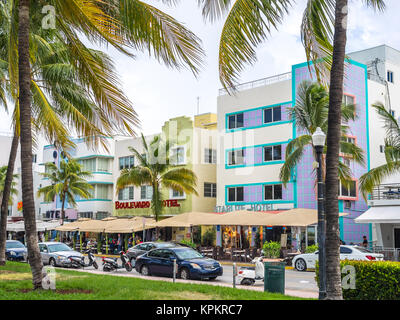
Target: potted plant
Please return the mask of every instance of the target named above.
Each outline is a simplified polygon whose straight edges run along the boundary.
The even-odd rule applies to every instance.
[[[282,261],[282,259],[279,259],[280,257],[281,246],[279,242],[269,241],[270,242],[265,242],[263,246],[264,260],[265,261]]]

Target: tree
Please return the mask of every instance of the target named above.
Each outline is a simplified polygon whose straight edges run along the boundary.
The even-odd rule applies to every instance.
[[[319,126],[326,135],[328,125],[329,97],[325,87],[317,83],[313,83],[309,81],[303,81],[298,88],[298,94],[295,105],[288,110],[298,129],[303,134],[290,141],[287,146],[285,160],[280,172],[280,179],[285,185],[290,181],[292,172],[303,156],[307,146],[312,146],[312,135]],[[356,120],[356,105],[350,105],[342,104],[342,139],[340,143],[341,152],[347,155],[356,162],[362,165],[365,165],[364,153],[362,149],[344,139],[348,128],[345,124],[350,120]],[[348,185],[352,180],[352,174],[350,168],[340,160],[339,165],[339,178],[343,185]],[[326,153],[326,146],[323,151]],[[312,149],[315,154],[314,148]]]
[[[106,73],[98,74],[102,70],[92,54],[80,40],[78,35],[87,37],[90,42],[98,44],[105,43],[113,46],[122,52],[131,55],[126,48],[130,47],[138,50],[153,49],[153,55],[174,67],[187,66],[195,73],[203,54],[198,38],[170,16],[164,15],[151,6],[146,6],[140,1],[93,0],[89,1],[79,0],[53,0],[45,2],[33,2],[33,6],[42,4],[53,5],[56,13],[57,27],[68,48],[73,65],[84,80],[85,84],[93,89],[92,94],[94,101],[105,106],[107,116],[124,111],[126,101],[119,99],[119,92],[114,85],[117,79],[111,75]],[[42,264],[37,243],[33,191],[32,158],[32,146],[31,109],[32,95],[30,91],[31,75],[29,44],[30,16],[31,0],[20,0],[17,9],[18,33],[18,91],[20,135],[23,194],[24,207],[23,211],[27,239],[28,257],[31,266],[33,277],[33,285],[35,289],[41,288],[42,274]],[[118,10],[115,17],[108,15],[115,6]],[[133,2],[137,6],[132,9]],[[122,121],[122,125],[126,125],[126,121]]]
[[[347,39],[347,20],[348,0],[308,0],[303,16],[301,35],[307,58],[314,62],[314,67],[319,81],[330,84],[326,160],[326,199],[325,206],[327,221],[326,247],[327,259],[327,299],[342,299],[339,257],[338,173],[339,167],[339,153],[341,137],[341,109],[343,93],[343,82],[345,58],[345,50]],[[282,21],[285,14],[289,12],[294,0],[220,0],[216,1],[200,0],[203,7],[203,15],[212,20],[220,17],[222,13],[228,12],[221,35],[219,58],[219,69],[221,82],[228,92],[232,92],[240,72],[246,63],[251,64],[256,61],[256,55],[255,48],[266,39],[272,28],[276,28]],[[362,0],[366,5],[382,11],[385,7],[384,0]]]
[[[117,181],[117,192],[128,186],[138,186],[147,185],[152,187],[152,197],[151,210],[157,222],[163,211],[163,196],[160,188],[167,190],[172,189],[179,192],[184,192],[187,194],[198,194],[195,189],[197,181],[197,177],[193,171],[184,167],[173,164],[171,152],[170,142],[161,140],[160,136],[155,136],[153,140],[148,144],[142,133],[142,145],[144,150],[144,154],[135,148],[129,147],[139,164],[129,169],[123,169]]]
[[[400,127],[399,123],[385,107],[382,103],[375,103],[373,106],[385,123],[386,134],[385,143],[385,152],[386,164],[380,166],[372,169],[359,178],[360,185],[360,189],[365,199],[368,199],[368,194],[372,193],[374,188],[380,185],[384,179],[396,173],[400,172]]]
[[[61,160],[59,169],[55,164],[51,163],[45,164],[48,171],[41,174],[43,177],[48,178],[51,184],[47,186],[43,187],[38,190],[38,196],[44,196],[44,200],[48,202],[54,201],[55,197],[58,196],[61,202],[61,224],[63,224],[65,217],[65,206],[67,203],[75,207],[76,205],[76,196],[85,199],[93,198],[92,192],[93,186],[87,182],[87,178],[91,177],[91,173],[87,171],[82,171],[82,166],[73,159],[67,160]]]

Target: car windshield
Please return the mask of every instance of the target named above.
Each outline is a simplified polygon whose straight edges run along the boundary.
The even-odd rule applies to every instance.
[[[355,249],[356,249],[361,252],[364,253],[371,253],[373,252],[363,247],[356,246]]]
[[[194,259],[199,258],[204,258],[204,256],[198,252],[192,249],[180,249],[174,251],[178,258],[184,260]]]
[[[25,248],[25,247],[21,242],[17,241],[13,242],[6,242],[6,249],[19,248]]]
[[[62,243],[58,243],[60,244],[56,244],[48,245],[48,248],[49,252],[53,252],[66,251],[72,251],[72,249],[66,245]]]

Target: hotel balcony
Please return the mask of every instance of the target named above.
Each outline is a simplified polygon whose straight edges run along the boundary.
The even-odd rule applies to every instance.
[[[374,207],[375,206],[400,206],[400,183],[398,184],[382,184],[375,188],[369,198],[368,202],[368,206]]]

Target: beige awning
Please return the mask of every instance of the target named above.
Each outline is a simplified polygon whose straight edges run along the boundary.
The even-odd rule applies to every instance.
[[[160,221],[154,224],[157,227],[190,227],[194,225],[206,225],[213,222],[216,217],[221,214],[210,213],[198,212],[189,212],[187,213],[182,213],[177,215]]]
[[[66,223],[63,225],[56,228],[55,229],[55,230],[60,231],[77,231],[79,227],[79,226],[82,222],[92,220],[88,218],[82,218],[78,220],[70,223]]]
[[[130,233],[137,232],[143,230],[143,226],[144,224],[144,229],[154,228],[155,226],[154,227],[155,220],[150,218],[136,217],[132,218],[128,218],[118,219],[113,222],[114,223],[109,223],[106,227],[104,232],[109,233]]]

